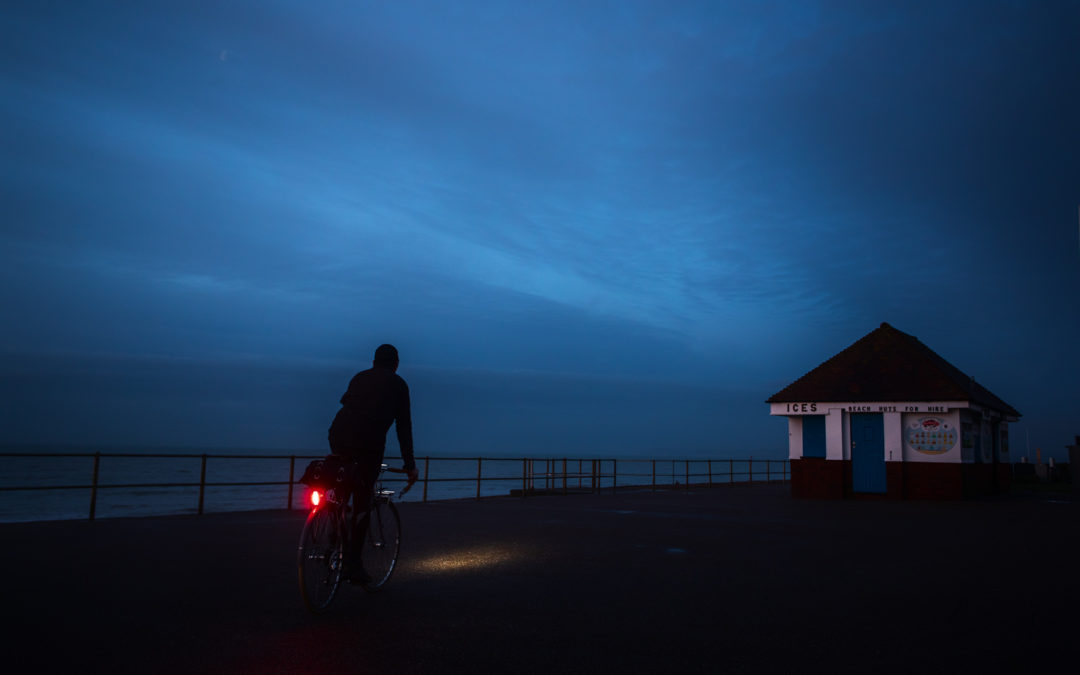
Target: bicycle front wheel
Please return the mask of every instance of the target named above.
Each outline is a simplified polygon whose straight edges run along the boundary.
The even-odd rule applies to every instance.
[[[362,551],[362,557],[364,569],[372,579],[363,587],[370,592],[377,591],[385,585],[394,571],[399,552],[401,536],[400,529],[400,519],[395,505],[387,500],[375,499],[370,514],[370,520]]]
[[[342,519],[337,509],[328,506],[311,511],[301,533],[298,551],[298,573],[301,596],[307,609],[313,613],[320,613],[329,606],[335,595],[341,582],[344,536]]]

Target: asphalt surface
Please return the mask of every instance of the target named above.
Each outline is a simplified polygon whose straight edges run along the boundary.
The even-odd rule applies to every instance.
[[[1058,495],[1029,495],[974,502],[813,501],[792,499],[785,485],[515,498],[403,505],[402,563],[384,592],[369,594],[358,587],[345,587],[327,616],[310,616],[302,607],[296,582],[296,547],[304,513],[272,512],[0,525],[3,542],[4,672],[421,673],[543,673],[590,672],[831,673],[1076,672],[1077,603],[1080,598],[1080,501]]]

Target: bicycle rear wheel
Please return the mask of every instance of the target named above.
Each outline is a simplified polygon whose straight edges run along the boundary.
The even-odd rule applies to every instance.
[[[383,587],[389,579],[395,568],[400,546],[400,519],[395,505],[390,501],[376,498],[372,505],[369,524],[362,551],[362,557],[364,569],[372,579],[363,586],[367,591],[374,592]]]
[[[344,537],[341,518],[337,509],[329,506],[314,510],[310,513],[301,534],[298,550],[298,573],[301,596],[307,609],[313,613],[320,613],[327,608],[335,596],[341,581]]]

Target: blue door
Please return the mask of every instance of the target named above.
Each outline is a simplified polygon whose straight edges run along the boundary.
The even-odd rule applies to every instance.
[[[886,469],[884,457],[883,414],[864,414],[856,413],[851,415],[851,450],[853,491],[861,493],[886,493]]]
[[[808,457],[825,458],[827,453],[826,450],[826,428],[824,415],[808,415],[802,417],[803,423],[803,457]]]

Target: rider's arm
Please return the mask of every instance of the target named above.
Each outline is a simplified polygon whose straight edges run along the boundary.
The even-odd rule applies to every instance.
[[[395,423],[396,431],[404,467],[409,474],[411,479],[416,480],[412,477],[417,471],[414,457],[409,390],[407,384],[401,379],[400,399],[398,403],[398,412]]]

